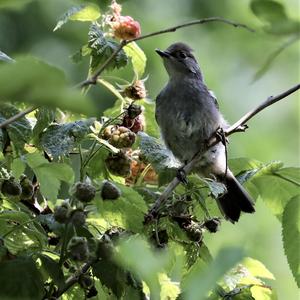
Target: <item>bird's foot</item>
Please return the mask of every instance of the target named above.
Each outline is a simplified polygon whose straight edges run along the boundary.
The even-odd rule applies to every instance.
[[[185,172],[183,167],[182,167],[178,169],[177,172],[176,176],[179,181],[185,185],[189,184],[188,183],[188,179],[187,178],[186,172]]]
[[[228,140],[223,129],[224,128],[219,127],[216,131],[216,137],[225,147],[226,143],[228,143]]]

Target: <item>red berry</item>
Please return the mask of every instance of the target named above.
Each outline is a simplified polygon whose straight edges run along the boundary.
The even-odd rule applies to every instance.
[[[140,24],[131,17],[129,16],[121,16],[115,21],[117,22],[113,22],[112,27],[114,31],[114,36],[119,39],[126,40],[139,37],[141,35],[141,31]]]

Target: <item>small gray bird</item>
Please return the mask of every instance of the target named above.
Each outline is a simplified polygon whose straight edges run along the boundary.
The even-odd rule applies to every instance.
[[[208,89],[204,82],[200,68],[189,46],[183,43],[175,43],[168,47],[166,51],[162,51],[158,49],[155,50],[162,58],[165,67],[169,76],[169,80],[167,84],[160,93],[156,100],[156,119],[161,131],[163,139],[167,147],[171,150],[175,157],[185,164],[191,160],[197,152],[202,151],[203,153],[202,159],[195,166],[194,171],[201,176],[217,179],[225,184],[227,188],[227,193],[220,197],[217,201],[219,207],[226,219],[234,223],[239,219],[241,212],[253,213],[255,211],[253,201],[245,190],[227,167],[225,150],[225,146],[221,142],[207,150],[207,142],[219,128],[225,128],[229,126],[219,111],[217,101],[213,94]]]

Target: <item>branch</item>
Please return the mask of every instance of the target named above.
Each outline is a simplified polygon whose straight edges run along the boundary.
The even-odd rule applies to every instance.
[[[261,111],[271,105],[285,98],[300,89],[300,83],[282,93],[276,96],[271,96],[255,108],[247,113],[242,117],[235,123],[224,131],[226,137],[236,132],[240,132],[242,127],[247,128],[245,123],[256,115]],[[145,217],[145,224],[150,222],[157,217],[159,209],[166,201],[168,197],[177,186],[180,182],[176,176],[169,184],[164,191],[156,201],[151,208],[148,213]],[[197,153],[191,161],[185,165],[183,169],[186,174],[191,173],[195,165],[203,157],[203,151]],[[220,142],[215,133],[210,139],[207,146],[207,150]]]
[[[57,292],[53,295],[57,298],[59,298],[61,296],[75,284],[78,282],[79,278],[81,275],[86,273],[94,262],[95,262],[95,260],[91,260],[91,261],[84,264],[81,269],[67,279],[65,284],[62,288],[57,290]]]
[[[76,85],[78,87],[82,88],[92,84],[96,84],[97,79],[109,64],[124,47],[129,44],[135,41],[142,40],[151,37],[167,33],[174,32],[178,29],[195,25],[199,24],[203,24],[213,22],[221,22],[232,26],[237,27],[243,28],[249,30],[250,32],[254,32],[254,30],[243,24],[238,23],[219,17],[209,17],[211,18],[206,18],[189,22],[175,26],[170,27],[166,29],[158,31],[131,39],[127,40],[123,40],[118,47],[106,61],[100,66],[98,70],[92,75],[87,79]]]
[[[39,107],[30,107],[22,111],[17,114],[6,120],[0,124],[0,129],[4,127],[6,127],[10,124],[25,116],[27,114],[37,109]]]

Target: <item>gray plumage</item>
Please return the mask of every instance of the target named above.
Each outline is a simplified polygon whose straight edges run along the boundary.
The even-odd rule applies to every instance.
[[[205,153],[207,141],[216,131],[220,127],[225,129],[228,125],[219,111],[218,105],[216,99],[203,82],[203,77],[199,66],[189,46],[183,43],[176,43],[168,47],[166,51],[155,50],[163,59],[164,65],[169,75],[169,80],[167,84],[160,93],[156,100],[156,119],[161,131],[162,136],[166,145],[179,160],[183,163],[189,162],[199,150],[203,152],[203,159],[196,164],[194,171],[203,176],[220,179],[226,184],[228,192],[218,200],[218,204],[225,217],[233,222],[238,221],[241,211],[250,212],[254,212],[253,202],[250,197],[228,169],[226,179],[224,176],[226,168],[226,162],[225,147],[220,143],[210,149]]]

